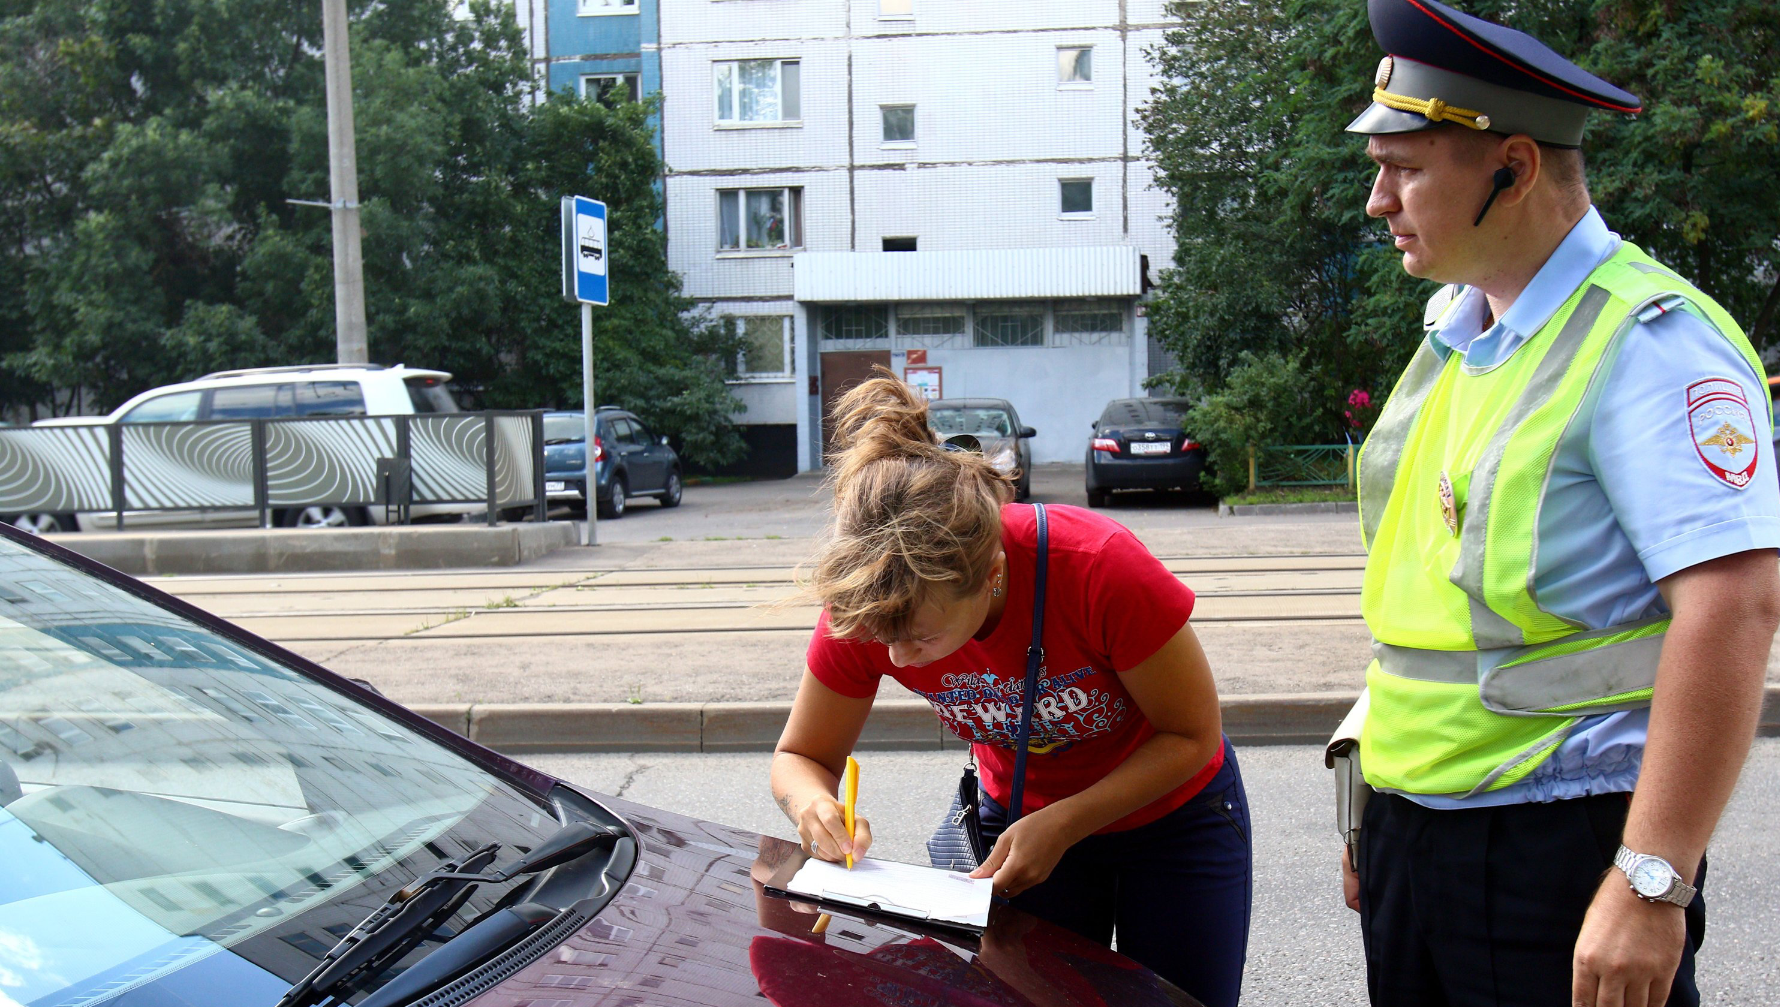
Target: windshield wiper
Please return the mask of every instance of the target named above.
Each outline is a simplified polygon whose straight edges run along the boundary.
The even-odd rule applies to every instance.
[[[493,842],[476,850],[459,862],[450,860],[399,889],[341,939],[304,978],[295,983],[277,1003],[276,1007],[297,1007],[318,1002],[351,980],[360,983],[393,964],[459,909],[479,883],[499,884],[577,859],[602,842],[616,842],[622,832],[576,821],[560,829],[502,870],[487,871],[501,845]]]

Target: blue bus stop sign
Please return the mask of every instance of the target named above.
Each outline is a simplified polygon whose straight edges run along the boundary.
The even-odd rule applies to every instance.
[[[584,197],[564,197],[562,204],[562,217],[564,298],[569,301],[604,306],[609,304],[609,254],[607,236],[607,208],[605,203]]]

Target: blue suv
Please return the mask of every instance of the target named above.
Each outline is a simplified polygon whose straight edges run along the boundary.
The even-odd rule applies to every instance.
[[[677,507],[682,499],[683,479],[680,461],[665,437],[656,437],[636,415],[615,406],[600,406],[596,412],[595,444],[596,504],[600,518],[615,519],[624,516],[629,496],[657,497],[662,507]],[[585,421],[583,411],[550,412],[544,415],[546,497],[553,503],[564,503],[585,513]]]

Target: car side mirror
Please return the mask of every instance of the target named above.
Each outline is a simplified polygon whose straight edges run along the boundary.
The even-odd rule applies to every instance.
[[[1020,428],[1019,436],[1023,438],[1035,438],[1038,434],[1035,428],[1029,426]]]

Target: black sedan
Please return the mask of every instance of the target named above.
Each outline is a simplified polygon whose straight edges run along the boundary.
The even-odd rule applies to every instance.
[[[1184,427],[1184,417],[1192,404],[1189,400],[1170,398],[1135,398],[1110,401],[1093,425],[1086,461],[1086,491],[1090,507],[1106,507],[1114,489],[1171,489],[1198,490],[1207,455],[1206,448],[1191,439]]]
[[[485,749],[290,652],[117,572],[9,527],[0,535],[0,1003],[234,1007],[532,1007],[930,1004],[934,1007],[1059,1007],[1084,1004],[1191,1005],[1191,999],[1126,958],[1002,904],[980,935],[823,903],[833,925],[812,934],[814,905],[773,893],[768,885],[805,855],[796,844],[593,794]]]

